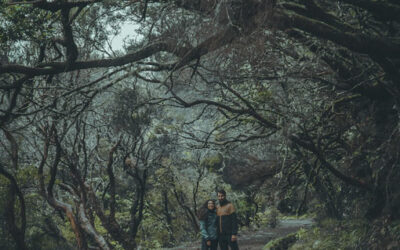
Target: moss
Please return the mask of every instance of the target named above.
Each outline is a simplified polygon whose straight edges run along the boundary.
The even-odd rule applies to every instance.
[[[271,91],[267,90],[262,90],[257,92],[255,97],[255,101],[263,103],[268,101],[271,100],[271,99],[273,95]]]
[[[263,250],[285,250],[287,249],[296,242],[298,237],[297,234],[298,233],[292,233],[285,236],[271,241],[266,245],[264,246]]]
[[[223,159],[223,158],[222,154],[219,153],[217,154],[203,159],[201,163],[203,165],[208,169],[211,171],[215,171],[220,169],[222,167]]]

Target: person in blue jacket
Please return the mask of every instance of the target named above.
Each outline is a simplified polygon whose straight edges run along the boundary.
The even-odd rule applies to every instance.
[[[201,250],[217,250],[218,243],[217,234],[217,219],[215,201],[213,200],[207,200],[201,207],[198,212],[198,217],[200,225],[200,231],[202,238],[202,243]]]

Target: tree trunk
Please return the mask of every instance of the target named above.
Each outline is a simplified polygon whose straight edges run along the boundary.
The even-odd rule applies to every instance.
[[[27,249],[25,242],[25,237],[24,233],[25,229],[24,223],[22,223],[21,228],[18,228],[16,221],[15,213],[15,209],[16,193],[15,186],[11,183],[8,188],[7,198],[7,202],[5,210],[5,214],[6,222],[8,229],[12,237],[13,238],[18,249],[24,250]],[[20,219],[24,221],[24,217]]]
[[[331,217],[339,219],[342,217],[336,206],[333,198],[329,191],[321,181],[315,169],[307,163],[302,164],[302,165],[304,172],[310,180],[314,180],[311,182],[315,190],[318,195],[320,200],[323,201],[326,206],[326,211],[328,216]]]

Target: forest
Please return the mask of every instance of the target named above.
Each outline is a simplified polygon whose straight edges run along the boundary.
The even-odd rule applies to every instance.
[[[170,248],[199,239],[198,209],[206,199],[216,199],[216,190],[224,188],[236,208],[240,230],[273,227],[271,221],[286,217],[313,218],[313,228],[300,230],[291,244],[284,249],[400,249],[400,0],[122,0],[0,0],[0,249],[151,249]],[[126,26],[129,32],[119,48],[112,44]]]

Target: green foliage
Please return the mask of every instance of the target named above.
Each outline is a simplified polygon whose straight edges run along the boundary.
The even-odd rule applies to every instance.
[[[214,172],[219,170],[222,166],[223,162],[223,158],[222,154],[219,153],[212,156],[207,157],[203,159],[202,160],[201,165],[204,165],[210,172]]]
[[[268,243],[263,249],[273,250],[284,249],[296,250],[307,249],[348,250],[346,249],[397,249],[399,246],[399,222],[392,222],[383,227],[382,223],[382,219],[378,220],[373,223],[365,220],[354,220],[340,221],[332,219],[324,219],[318,223],[318,225],[308,229],[302,228],[296,232],[274,240]]]
[[[76,241],[75,235],[71,227],[69,220],[66,217],[63,222],[58,225],[58,227],[60,230],[63,237],[64,238],[69,242],[75,243]]]
[[[0,46],[7,44],[11,45],[18,41],[28,41],[32,40],[38,43],[43,43],[47,41],[56,34],[56,31],[52,24],[55,18],[59,16],[36,8],[32,8],[29,4],[6,5],[8,1],[3,0],[0,4]]]
[[[279,224],[279,218],[281,218],[282,217],[278,210],[274,207],[272,207],[263,212],[258,212],[254,218],[253,221],[256,225],[263,227],[268,226],[272,228],[274,228],[278,226]]]
[[[367,221],[358,220],[340,221],[332,219],[325,219],[319,223],[319,225],[308,230],[303,229],[298,232],[298,242],[291,247],[292,250],[309,249],[343,249],[362,249],[362,244],[366,236],[367,230],[369,226]]]
[[[111,123],[115,128],[119,130],[121,129],[130,134],[137,136],[144,130],[144,128],[150,125],[151,119],[150,115],[153,111],[152,108],[144,104],[145,103],[144,96],[135,89],[126,88],[115,94],[114,101],[111,108],[113,111],[111,119]]]
[[[273,94],[271,91],[267,90],[260,90],[262,91],[258,91],[255,97],[254,98],[254,99],[256,102],[265,103],[271,100],[271,98]]]

